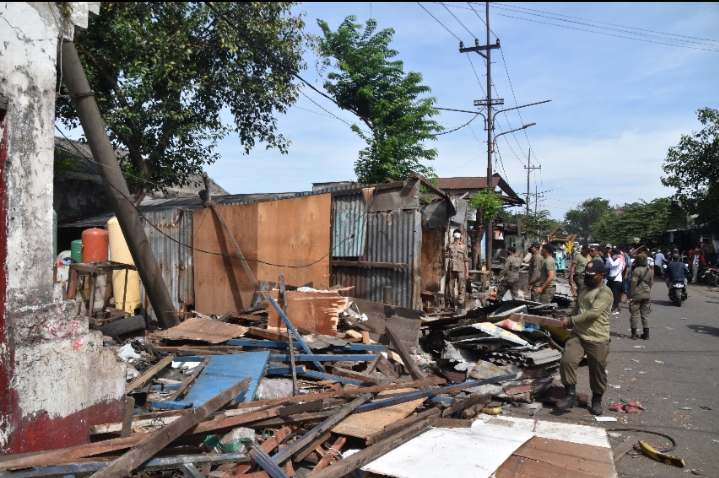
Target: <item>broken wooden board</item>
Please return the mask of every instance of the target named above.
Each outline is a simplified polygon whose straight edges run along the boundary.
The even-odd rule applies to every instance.
[[[306,292],[286,291],[286,309],[288,318],[295,327],[303,327],[316,334],[336,336],[340,313],[347,308],[349,301],[348,297],[342,297],[336,290],[326,291]],[[268,321],[268,330],[278,332],[284,332],[286,328],[275,308],[270,305],[267,307]],[[273,290],[268,294],[277,300],[279,294],[279,290]]]
[[[383,430],[387,426],[408,416],[427,399],[424,398],[419,399],[384,408],[361,413],[356,413],[348,417],[336,427],[332,431],[333,433],[365,439],[371,435]],[[407,391],[415,391],[412,388]],[[380,396],[376,398],[384,398]]]
[[[351,301],[355,302],[361,313],[365,314],[369,320],[360,323],[370,329],[370,338],[376,342],[385,345],[389,345],[390,341],[385,334],[385,329],[387,325],[391,326],[405,346],[409,350],[417,347],[417,342],[420,334],[421,322],[420,318],[422,311],[398,307],[390,306],[362,299],[351,298]]]
[[[242,336],[247,332],[248,328],[241,326],[218,321],[198,318],[191,318],[178,325],[169,329],[159,331],[152,334],[151,337],[155,339],[166,340],[192,340],[206,342],[213,344],[223,343],[230,339]]]
[[[264,375],[270,355],[270,351],[261,351],[236,354],[209,356],[209,361],[185,397],[180,400],[164,402],[156,401],[150,403],[155,408],[175,410],[200,406],[204,403],[244,378],[250,377],[250,381],[247,388],[233,400],[233,403],[250,402],[254,399],[254,395],[260,380]],[[197,357],[182,357],[183,360],[190,360],[201,361],[205,358]]]

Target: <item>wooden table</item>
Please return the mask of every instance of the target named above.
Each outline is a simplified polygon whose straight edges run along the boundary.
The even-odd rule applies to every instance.
[[[89,299],[86,314],[87,317],[92,319],[95,297],[96,281],[98,275],[107,275],[105,294],[105,299],[103,307],[107,307],[112,289],[112,277],[114,271],[125,270],[125,276],[123,298],[123,308],[126,301],[129,271],[133,270],[137,270],[135,266],[118,262],[110,261],[102,261],[104,262],[84,263],[74,263],[70,265],[70,271],[71,275],[84,276],[89,276]],[[75,291],[68,291],[68,296],[74,297]],[[77,286],[77,280],[73,281],[71,278],[70,283]],[[105,325],[103,324],[93,324],[96,325]]]

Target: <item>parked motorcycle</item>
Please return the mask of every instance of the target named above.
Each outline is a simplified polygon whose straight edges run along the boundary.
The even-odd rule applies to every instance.
[[[701,276],[701,280],[709,285],[715,286],[719,286],[719,276],[718,269],[713,267],[708,267],[703,270],[703,274],[700,270]]]
[[[686,287],[683,281],[674,281],[670,284],[669,291],[669,298],[677,307],[681,307],[683,301],[687,300],[687,292]]]

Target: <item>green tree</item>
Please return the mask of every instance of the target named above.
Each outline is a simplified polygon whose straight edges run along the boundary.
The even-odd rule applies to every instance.
[[[637,202],[625,204],[612,211],[605,214],[598,222],[593,225],[592,235],[604,242],[609,242],[613,244],[652,245],[661,244],[662,235],[675,221],[675,206],[670,198],[659,198],[649,202],[641,200]]]
[[[389,47],[394,31],[388,28],[377,32],[377,21],[369,19],[363,29],[354,16],[348,16],[336,31],[332,31],[326,21],[317,20],[324,36],[316,38],[316,45],[323,69],[332,67],[323,86],[341,107],[354,113],[369,131],[354,123],[351,127],[368,145],[360,152],[354,168],[359,181],[367,183],[380,182],[388,178],[397,180],[404,179],[413,172],[426,176],[434,176],[433,169],[420,162],[436,159],[436,149],[425,147],[425,141],[437,139],[434,133],[443,129],[432,117],[440,112],[432,107],[436,99],[422,96],[430,92],[430,88],[420,84],[422,77],[420,73],[414,72],[404,73],[402,61],[392,59],[399,53]]]
[[[469,198],[468,205],[474,208],[481,212],[485,221],[496,221],[504,211],[502,201],[491,188],[486,187]]]
[[[111,2],[102,4],[102,14],[91,20],[88,30],[78,33],[75,42],[113,145],[127,149],[129,154],[120,160],[125,172],[140,179],[128,177],[131,190],[165,188],[186,183],[188,174],[201,172],[203,165],[217,161],[216,142],[233,131],[238,134],[246,154],[259,142],[286,152],[290,141],[278,133],[275,114],[285,112],[296,100],[299,86],[293,82],[292,72],[305,67],[302,59],[303,23],[301,16],[293,16],[290,11],[293,4],[285,2],[219,3],[213,4],[237,29],[211,11],[205,3],[162,2]],[[62,99],[57,102],[57,117],[68,127],[77,127],[79,123],[71,103]],[[223,115],[233,118],[225,122]]]
[[[703,127],[700,131],[694,132],[690,135],[682,135],[678,145],[669,149],[662,170],[668,175],[661,179],[664,186],[675,188],[676,192],[673,197],[689,215],[696,215],[696,223],[703,229],[713,234],[719,234],[719,216],[717,212],[719,203],[719,110],[710,108],[704,108],[697,111],[699,121]]]
[[[597,224],[605,215],[613,211],[608,200],[597,197],[596,198],[588,199],[579,204],[577,208],[571,209],[565,213],[565,227],[570,234],[578,234],[581,238],[588,239],[590,238],[593,225]]]

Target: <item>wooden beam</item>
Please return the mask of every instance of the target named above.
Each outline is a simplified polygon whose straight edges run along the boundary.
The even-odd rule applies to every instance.
[[[637,444],[637,438],[633,436],[628,436],[623,442],[618,445],[613,450],[614,460],[616,463],[620,459],[628,452],[634,448]]]
[[[369,268],[398,269],[409,269],[410,265],[406,263],[377,262],[363,261],[334,260],[333,260],[331,260],[331,266],[346,267]]]
[[[365,393],[349,403],[341,407],[320,424],[312,429],[299,439],[294,442],[288,447],[284,449],[272,457],[272,461],[279,464],[290,458],[293,454],[302,450],[316,439],[320,435],[332,429],[347,416],[353,412],[361,405],[371,399],[373,395],[370,393]]]
[[[390,378],[398,379],[399,375],[395,371],[392,365],[384,355],[380,354],[377,360],[376,367],[380,372]]]
[[[386,383],[387,378],[381,378],[374,376],[368,375],[339,367],[335,367],[332,369],[334,374],[339,376],[348,378],[362,382],[367,383],[377,384]]]
[[[304,450],[296,454],[295,455],[292,460],[296,463],[301,462],[307,456],[311,453],[319,446],[320,446],[331,437],[331,431],[327,431],[314,440],[310,445],[306,446]]]
[[[130,475],[132,471],[148,460],[174,440],[199,423],[212,413],[228,403],[248,388],[250,379],[246,378],[232,386],[199,407],[195,408],[177,420],[153,433],[151,438],[145,441],[120,457],[111,462],[107,467],[93,475],[96,478],[123,478]]]
[[[320,471],[327,467],[331,462],[332,458],[338,454],[346,442],[346,437],[339,437],[329,449],[325,453],[322,458],[312,471],[306,476],[313,476]]]
[[[425,374],[421,371],[407,350],[403,342],[399,338],[397,334],[390,326],[386,326],[385,332],[390,341],[394,346],[397,352],[400,356],[404,364],[407,368],[411,376],[416,380],[421,380],[426,378]]]
[[[123,420],[122,425],[121,434],[121,438],[125,438],[130,436],[131,431],[134,412],[135,398],[127,396],[125,400],[125,407]]]
[[[342,478],[347,474],[367,464],[408,441],[420,434],[430,427],[437,418],[431,417],[416,423],[415,424],[400,431],[395,435],[368,447],[363,450],[348,457],[344,458],[340,461],[316,474],[312,474],[313,478]]]
[[[196,366],[192,373],[187,377],[183,381],[181,385],[172,394],[167,401],[172,401],[176,400],[184,394],[185,392],[197,378],[201,372],[210,361],[210,357],[205,357],[202,363]]]
[[[440,415],[442,409],[436,408],[432,408],[413,416],[409,417],[386,426],[383,430],[376,432],[366,438],[364,442],[368,445],[372,445],[392,436],[400,430],[412,425],[427,418]]]
[[[174,359],[176,357],[172,354],[164,358],[141,374],[141,375],[131,382],[126,386],[126,392],[130,393],[135,390],[142,387],[142,386],[161,370],[171,363]]]
[[[261,446],[266,453],[271,453],[276,448],[289,436],[294,432],[297,427],[293,425],[283,427],[276,432],[274,436],[264,441]],[[242,463],[235,466],[226,473],[222,478],[231,478],[235,476],[246,474],[251,468],[253,464],[247,463]]]
[[[432,192],[436,195],[444,199],[449,201],[450,199],[449,195],[444,191],[440,189],[429,181],[420,175],[416,173],[410,173],[409,178],[415,179],[420,181],[420,182],[424,187]]]
[[[449,407],[443,410],[442,415],[443,418],[450,418],[454,413],[459,412],[477,404],[481,404],[485,405],[491,402],[492,398],[492,394],[485,394],[475,393],[462,400],[457,400]]]

